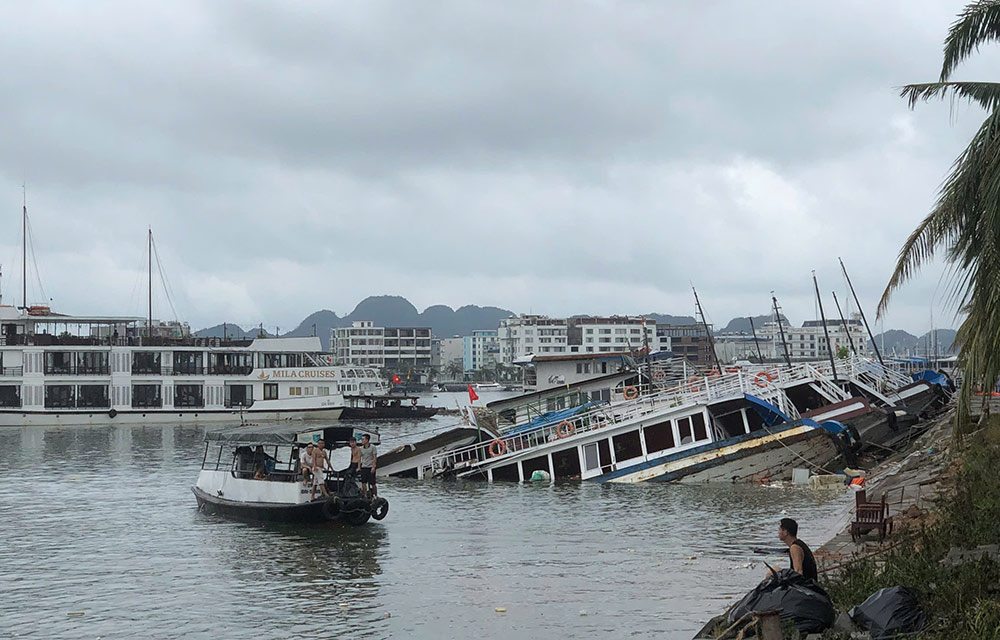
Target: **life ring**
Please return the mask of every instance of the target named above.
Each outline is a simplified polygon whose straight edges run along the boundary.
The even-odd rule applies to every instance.
[[[633,400],[639,396],[639,390],[634,386],[627,386],[624,390],[623,395],[625,400]]]
[[[335,498],[335,499],[326,501],[322,507],[322,513],[325,519],[332,521],[340,517],[340,500]]]
[[[411,405],[415,407],[418,403],[418,399],[416,398],[412,398],[411,401]]]
[[[688,388],[688,392],[697,392],[701,390],[701,384],[702,378],[697,376],[693,376],[687,380]]]
[[[385,498],[377,497],[372,501],[371,508],[371,516],[376,520],[381,520],[385,518],[389,510],[389,503]]]
[[[725,370],[727,374],[732,373],[737,373],[741,370],[737,367],[726,367]]]
[[[767,387],[769,383],[773,381],[772,376],[768,372],[764,371],[760,371],[755,375],[754,380],[754,384],[759,387],[763,388]]]
[[[108,411],[109,418],[114,419],[117,415],[118,413],[116,409],[113,408]]]
[[[488,452],[490,457],[496,457],[504,455],[507,451],[507,447],[506,443],[502,440],[498,438],[493,441],[490,445]]]
[[[562,421],[557,425],[556,432],[557,437],[561,439],[566,438],[574,434],[575,430],[575,426],[571,422],[567,421]]]
[[[662,370],[658,370],[653,373],[653,376],[654,380],[659,381],[663,381],[666,377],[666,373]]]

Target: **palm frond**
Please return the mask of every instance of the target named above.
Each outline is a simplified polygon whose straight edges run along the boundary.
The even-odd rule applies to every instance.
[[[991,112],[1000,106],[1000,83],[982,82],[938,82],[934,83],[911,84],[901,87],[900,96],[906,99],[911,109],[920,101],[928,101],[939,96],[942,100],[950,95],[953,102],[958,99],[965,99],[978,104],[986,110]]]
[[[1000,0],[981,0],[968,4],[950,28],[945,43],[943,64],[940,79],[943,82],[947,80],[958,65],[971,54],[977,51],[980,45],[992,41],[1000,40]]]

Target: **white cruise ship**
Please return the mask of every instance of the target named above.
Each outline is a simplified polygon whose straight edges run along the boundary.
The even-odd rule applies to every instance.
[[[0,305],[0,426],[49,425],[98,425],[122,422],[185,424],[339,419],[345,405],[344,395],[383,395],[388,388],[375,369],[332,365],[332,357],[323,352],[319,337],[228,340],[216,338],[141,336],[145,319],[132,317],[79,317],[52,313],[48,307],[32,307],[26,310]]]

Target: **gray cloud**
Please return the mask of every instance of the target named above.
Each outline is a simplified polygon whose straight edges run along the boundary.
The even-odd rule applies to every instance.
[[[963,2],[740,3],[555,2],[277,4],[181,2],[123,8],[119,3],[40,4],[0,10],[5,73],[0,76],[0,115],[7,143],[0,146],[0,201],[8,203],[0,244],[8,303],[18,271],[17,214],[24,174],[46,291],[64,312],[141,312],[141,266],[146,226],[153,226],[181,316],[198,326],[224,319],[289,327],[320,306],[346,313],[364,295],[397,292],[418,305],[479,303],[552,314],[690,312],[692,281],[717,322],[765,309],[773,289],[794,319],[813,316],[810,271],[815,268],[824,288],[843,287],[835,257],[843,255],[866,302],[873,308],[902,240],[933,203],[936,187],[982,116],[974,109],[932,103],[909,112],[894,87],[936,78],[944,33]],[[886,320],[890,325],[925,331],[931,307],[939,306],[937,265],[900,293]],[[962,73],[988,78],[998,57],[987,50]]]

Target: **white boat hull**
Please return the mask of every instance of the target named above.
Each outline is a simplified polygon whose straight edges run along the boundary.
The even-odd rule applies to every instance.
[[[227,424],[240,423],[242,413],[230,409],[218,410],[206,409],[172,410],[140,410],[116,411],[113,418],[110,410],[97,410],[89,412],[79,410],[60,412],[50,411],[28,412],[17,410],[0,411],[0,427],[43,426],[102,426],[116,424],[167,424],[172,425]],[[286,421],[337,421],[343,410],[341,406],[328,408],[308,409],[293,408],[287,409],[243,410],[242,421],[257,423],[268,423]]]

